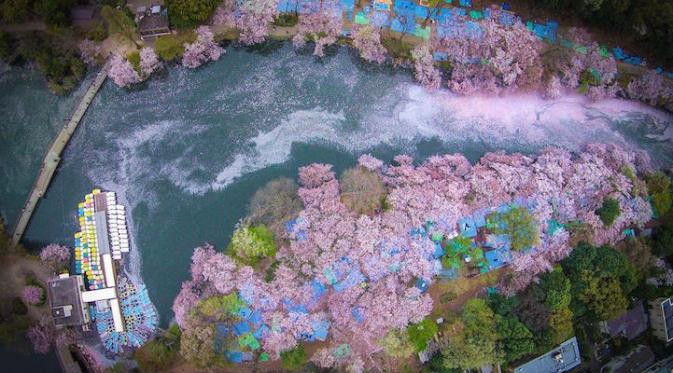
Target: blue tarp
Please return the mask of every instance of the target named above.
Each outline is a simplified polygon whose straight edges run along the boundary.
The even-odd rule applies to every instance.
[[[378,27],[389,27],[389,14],[386,12],[375,11],[373,14],[370,18],[371,23],[375,26]]]
[[[448,61],[448,53],[446,52],[434,52],[433,55],[433,60],[436,61]]]
[[[427,7],[418,5],[418,6],[415,7],[415,15],[418,19],[419,18],[425,19],[428,15],[428,9]]]
[[[336,292],[340,292],[353,286],[358,285],[366,280],[366,277],[362,274],[358,268],[354,268],[348,275],[345,279],[333,285]]]
[[[255,310],[250,316],[248,320],[256,326],[259,326],[262,322],[262,315],[260,311],[258,310]]]
[[[263,338],[265,334],[267,334],[270,330],[268,326],[264,324],[256,330],[253,334],[254,337],[258,339],[262,339]]]
[[[219,323],[218,325],[217,323],[216,329],[217,335],[220,337],[225,337],[227,334],[229,329],[228,328],[225,324],[221,323]]]
[[[235,325],[234,326],[234,333],[236,336],[240,336],[247,333],[251,331],[251,329],[249,323],[245,321],[242,321]]]
[[[508,263],[512,260],[512,256],[510,248],[500,248],[493,250],[485,252],[485,258],[489,266],[489,270],[493,270],[501,267]]]
[[[627,56],[621,48],[618,47],[613,49],[613,54],[616,60],[622,60],[626,58]]]
[[[459,2],[460,6],[465,7],[472,7],[472,3],[471,0],[459,0]]]
[[[234,363],[242,363],[243,361],[243,353],[239,351],[226,351],[225,353],[225,357],[230,361]]]
[[[247,307],[243,307],[239,310],[238,315],[241,317],[245,319],[246,319],[252,314],[252,310],[249,308]]]
[[[308,312],[306,306],[302,304],[295,304],[290,300],[288,298],[284,298],[282,302],[284,306],[288,311],[289,312],[308,314]]]
[[[316,302],[320,300],[320,299],[324,294],[327,290],[325,286],[319,281],[317,279],[313,279],[311,282],[312,297],[312,301]]]
[[[416,287],[423,292],[427,291],[427,290],[429,286],[428,282],[423,279],[419,278],[416,282]]]
[[[459,227],[461,232],[463,236],[470,238],[475,237],[477,234],[476,226],[474,221],[472,217],[468,216],[463,218],[459,220]]]
[[[356,307],[353,307],[351,311],[353,318],[359,323],[360,323],[364,322],[364,318],[361,312],[361,311],[360,307]]]
[[[341,7],[345,10],[351,10],[351,12],[354,8],[355,0],[340,0]]]
[[[438,259],[436,258],[440,258],[444,255],[444,251],[441,245],[441,243],[437,242],[435,242],[435,249],[433,253],[433,258]]]
[[[322,321],[316,321],[312,323],[313,333],[313,337],[315,340],[324,341],[327,339],[330,325],[329,321],[324,320]]]
[[[394,18],[391,24],[391,30],[396,32],[413,34],[415,30],[415,19],[412,17],[407,17],[403,18],[401,17]]]

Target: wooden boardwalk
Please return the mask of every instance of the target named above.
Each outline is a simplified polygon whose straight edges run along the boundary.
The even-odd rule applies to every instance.
[[[50,184],[52,178],[61,160],[61,155],[70,139],[76,130],[80,122],[86,111],[106,79],[109,62],[106,62],[97,75],[85,94],[68,122],[60,131],[49,147],[47,152],[44,158],[37,178],[31,190],[27,200],[16,223],[12,237],[12,242],[15,246],[20,242],[40,198],[44,196]]]

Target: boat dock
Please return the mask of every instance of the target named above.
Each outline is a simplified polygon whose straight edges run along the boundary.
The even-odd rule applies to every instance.
[[[61,159],[61,155],[78,126],[82,118],[101,87],[107,78],[107,70],[109,66],[109,61],[106,61],[89,87],[67,124],[63,127],[50,145],[44,158],[37,178],[29,194],[26,202],[16,223],[12,237],[12,243],[15,247],[20,242],[40,198],[44,196],[48,188]]]

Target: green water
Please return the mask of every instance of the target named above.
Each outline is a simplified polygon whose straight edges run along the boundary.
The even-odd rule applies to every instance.
[[[651,141],[646,134],[661,134],[671,118],[643,107],[616,100],[591,106],[575,96],[548,103],[532,95],[494,99],[453,97],[445,92],[429,93],[414,85],[408,72],[363,65],[345,48],[321,61],[294,52],[289,46],[279,46],[263,53],[232,49],[219,61],[196,70],[172,68],[129,92],[107,82],[93,103],[68,148],[60,168],[48,192],[39,205],[25,237],[28,246],[36,249],[50,241],[73,245],[72,235],[77,228],[76,205],[93,186],[116,191],[131,210],[134,260],[133,272],[142,274],[165,326],[172,318],[170,307],[182,281],[189,277],[189,260],[193,247],[208,242],[224,248],[236,222],[245,215],[247,202],[258,187],[279,176],[295,177],[298,167],[315,162],[333,163],[338,172],[353,165],[358,155],[369,151],[387,161],[402,151],[421,159],[439,152],[464,152],[473,162],[486,151],[501,150],[531,152],[553,144],[576,150],[589,141],[608,141],[647,150],[659,166],[673,164],[670,142]],[[44,149],[74,103],[73,97],[57,98],[47,93],[41,81],[28,71],[12,71],[0,79],[2,118],[0,148],[0,210],[12,225],[36,174]]]

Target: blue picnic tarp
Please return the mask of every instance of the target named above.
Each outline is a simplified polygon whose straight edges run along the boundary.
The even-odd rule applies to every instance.
[[[459,226],[460,230],[463,235],[464,236],[470,238],[475,237],[477,234],[476,225],[472,217],[468,216],[463,218],[459,220]]]
[[[323,321],[315,321],[312,323],[313,333],[313,337],[315,340],[324,341],[327,339],[330,325],[330,322],[326,320],[321,320]]]
[[[266,334],[270,332],[270,331],[269,327],[265,324],[264,324],[256,330],[253,334],[254,337],[258,339],[262,339]]]
[[[252,314],[252,310],[248,307],[243,307],[239,310],[238,315],[241,317],[245,319],[246,319]]]
[[[362,274],[358,268],[354,268],[348,275],[345,279],[333,285],[336,292],[340,292],[353,286],[355,286],[365,281],[366,279],[364,275]]]
[[[243,361],[243,353],[240,351],[226,351],[225,353],[225,357],[230,361],[234,363],[242,363]]]
[[[375,26],[378,27],[388,27],[389,25],[389,16],[388,12],[387,12],[378,11],[374,12],[370,18],[371,23]]]
[[[262,322],[262,315],[260,311],[258,310],[254,310],[256,311],[252,312],[248,320],[256,326],[259,326]]]
[[[418,288],[422,292],[428,291],[427,290],[429,286],[428,282],[421,278],[418,278],[415,285],[417,289]]]
[[[501,267],[510,262],[511,262],[512,258],[511,250],[508,248],[501,248],[485,252],[485,258],[489,266],[489,270],[493,270]]]
[[[247,321],[243,321],[234,325],[234,333],[236,336],[240,336],[251,331],[250,325]]]
[[[436,61],[448,61],[448,52],[434,52],[433,55],[433,60]]]
[[[433,258],[437,259],[438,258],[442,257],[444,255],[444,251],[442,247],[440,242],[435,242],[435,249],[433,253]]]
[[[353,307],[351,311],[353,318],[359,323],[365,322],[364,321],[364,317],[361,312],[361,308],[356,306],[357,307]]]
[[[415,7],[415,15],[417,18],[421,18],[425,19],[428,15],[428,9],[427,7],[418,5],[418,6]]]
[[[391,24],[391,30],[396,32],[413,34],[415,30],[415,19],[412,17],[397,16],[399,17],[394,18]]]

